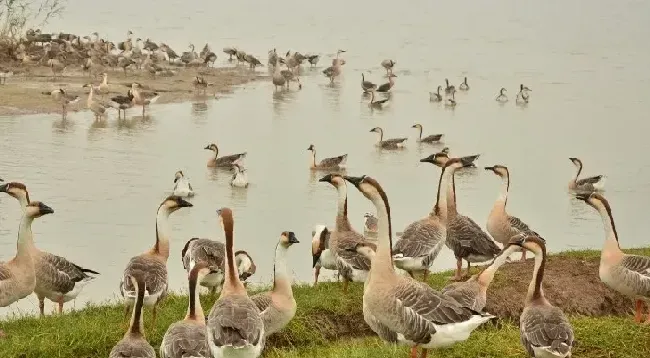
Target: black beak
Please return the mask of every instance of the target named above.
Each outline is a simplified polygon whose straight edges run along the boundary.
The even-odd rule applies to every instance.
[[[420,159],[420,162],[430,163],[434,164],[435,162],[435,154],[433,154],[425,158]]]
[[[483,169],[491,171],[495,171],[495,167],[493,166],[491,167],[486,167]]]
[[[178,198],[177,203],[181,208],[184,207],[193,207],[193,204],[183,199]]]
[[[288,235],[289,243],[294,244],[299,242],[296,237],[294,233],[295,232],[289,232]]]
[[[211,267],[209,274],[216,274],[220,272],[220,271],[216,269],[212,269]]]
[[[7,192],[7,190],[8,184],[2,184],[4,185],[0,186],[0,192]]]
[[[374,128],[369,131],[370,132],[375,132],[375,129]],[[373,91],[373,93],[374,93],[374,92]]]
[[[42,216],[43,215],[50,214],[54,213],[54,210],[50,207],[42,203],[39,206],[39,210]]]
[[[176,177],[174,180],[174,184],[175,183],[177,182],[179,178]]]
[[[575,195],[576,199],[581,200],[586,202],[589,199],[590,195],[591,194],[584,193],[580,193]]]
[[[356,187],[358,187],[364,178],[362,175],[362,177],[358,177],[344,176],[344,178],[345,180],[350,182],[351,183]]]
[[[332,176],[329,174],[319,179],[319,182],[329,182],[327,183],[331,182],[331,180]]]
[[[208,146],[207,146],[203,148],[209,150],[210,148],[209,144]]]

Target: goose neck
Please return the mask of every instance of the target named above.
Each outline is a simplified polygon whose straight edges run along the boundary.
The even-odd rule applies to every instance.
[[[436,216],[446,221],[448,213],[447,212],[447,200],[446,195],[441,195],[442,188],[443,188],[446,182],[444,179],[446,178],[446,171],[444,167],[439,177],[437,190],[436,201],[433,210],[431,214],[432,216]]]
[[[579,175],[580,175],[583,168],[581,161],[580,163],[579,161],[576,174],[575,179],[577,181],[579,177]]]
[[[506,250],[502,251],[500,255],[496,257],[490,265],[484,270],[479,274],[478,281],[481,286],[487,288],[492,281],[496,272],[507,260],[510,255],[514,252],[518,250],[518,246],[512,245],[507,248]]]
[[[169,240],[171,236],[171,227],[169,221],[170,211],[162,204],[158,210],[156,218],[156,241],[154,249],[155,253],[161,256],[166,260],[169,256]]]
[[[376,252],[371,265],[371,280],[382,279],[395,275],[392,257],[392,232],[390,210],[388,204],[381,195],[375,194],[371,200],[377,209],[377,235],[378,243]]]
[[[139,285],[144,285],[144,281],[138,285],[137,290],[137,296],[132,315],[130,323],[130,328],[126,335],[133,338],[137,338],[144,337],[144,326],[142,318],[142,313],[144,300],[145,288]]]
[[[311,165],[312,167],[316,167],[316,154],[315,149],[312,149],[311,152]]]
[[[344,220],[342,221],[347,221],[347,187],[345,183],[341,183],[336,186],[338,196],[337,203],[337,226],[339,225],[339,221]]]
[[[199,291],[197,288],[198,278],[198,272],[195,277],[194,272],[190,272],[189,289],[189,301],[188,312],[186,316],[186,320],[192,320],[197,322],[200,324],[205,324],[205,318],[203,310],[201,305]]]
[[[288,296],[292,296],[292,292],[287,267],[287,254],[288,248],[281,244],[277,244],[275,252],[274,273],[274,280],[273,291],[275,292],[284,294]]]
[[[418,127],[419,134],[419,138],[421,141],[422,137],[423,129],[422,127]]]
[[[225,278],[223,288],[221,294],[222,297],[229,294],[246,294],[246,290],[239,278],[239,272],[236,266],[236,262],[233,247],[234,242],[232,228],[232,227],[225,229],[226,243],[226,259]]]
[[[456,204],[455,179],[455,175],[456,169],[455,167],[448,167],[445,172],[446,179],[447,183],[447,204],[446,202],[447,210],[447,214],[453,216],[457,215]]]
[[[610,250],[615,250],[620,251],[620,247],[617,233],[613,217],[610,210],[603,205],[598,206],[598,211],[600,215],[602,220],[606,238],[604,248],[603,246],[603,251]]]
[[[20,262],[25,262],[31,265],[32,261],[31,253],[35,248],[33,240],[33,235],[31,227],[34,218],[24,214],[20,222],[17,243],[17,249],[16,260]]]
[[[545,269],[546,257],[546,248],[540,248],[542,249],[535,253],[535,263],[533,272],[533,276],[528,288],[526,301],[529,303],[535,301],[541,301],[545,300],[545,299],[542,287],[542,283]]]
[[[509,176],[507,176],[501,179],[501,185],[499,193],[494,206],[494,209],[500,209],[505,210],[505,207],[507,203],[507,201],[509,190]]]

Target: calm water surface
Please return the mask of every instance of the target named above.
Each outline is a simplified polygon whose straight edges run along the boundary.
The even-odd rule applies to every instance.
[[[236,246],[249,251],[259,267],[253,281],[269,283],[276,240],[281,230],[294,230],[301,242],[292,249],[290,265],[296,280],[311,281],[310,233],[314,224],[334,222],[336,192],[308,170],[308,144],[316,145],[319,157],[349,153],[349,174],[375,176],[388,192],[396,231],[426,214],[433,204],[439,169],[417,160],[442,148],[415,145],[412,123],[423,123],[426,133],[445,133],[445,144],[457,155],[481,153],[480,166],[500,164],[510,166],[512,182],[508,209],[548,239],[549,251],[600,247],[603,240],[602,227],[594,211],[570,198],[565,187],[575,171],[567,157],[576,156],[584,160],[586,175],[607,174],[607,189],[624,247],[647,245],[645,216],[650,189],[647,132],[650,50],[644,45],[650,33],[647,21],[650,4],[641,1],[609,2],[552,1],[534,4],[503,0],[471,4],[417,0],[409,7],[380,6],[374,1],[329,1],[327,6],[301,1],[278,0],[270,4],[249,1],[229,2],[225,6],[203,1],[166,1],[153,7],[140,2],[117,0],[106,4],[71,0],[63,19],[52,22],[50,30],[86,34],[97,30],[104,37],[120,40],[129,28],[141,37],[166,41],[180,51],[192,40],[198,47],[209,41],[215,51],[234,44],[263,58],[271,47],[324,54],[321,65],[327,65],[338,47],[347,50],[343,77],[332,87],[320,73],[322,67],[304,70],[303,89],[276,94],[266,80],[243,86],[233,94],[213,101],[152,106],[149,118],[132,117],[118,124],[113,113],[106,126],[94,126],[91,113],[72,113],[64,124],[56,114],[1,118],[0,123],[0,176],[27,184],[33,200],[41,200],[53,207],[56,213],[34,222],[36,245],[103,274],[81,294],[75,305],[116,297],[123,268],[130,257],[148,249],[154,242],[155,209],[173,187],[173,173],[180,169],[188,175],[197,193],[193,207],[173,214],[172,254],[169,261],[170,286],[177,291],[186,287],[179,251],[190,237],[223,238],[214,211],[228,205],[235,213]],[[484,225],[500,185],[495,175],[479,170],[458,177],[459,210]],[[227,183],[231,174],[206,169],[209,153],[201,148],[211,142],[217,142],[224,154],[246,151],[251,185],[247,190],[232,190]],[[397,80],[390,109],[370,111],[358,85],[363,70],[372,81],[385,83],[385,72],[378,63],[385,58],[395,58]],[[0,195],[0,258],[12,258],[20,214],[16,200]],[[458,107],[453,111],[428,101],[428,92],[448,78],[457,85],[468,75],[471,91],[457,94]],[[409,136],[408,149],[397,153],[380,153],[372,146],[377,137],[368,130],[382,125],[388,137]],[[361,231],[363,213],[374,208],[352,188],[349,207],[354,226]],[[523,109],[513,103],[519,82],[532,88],[530,105]],[[452,253],[444,250],[434,265],[437,270],[453,266]],[[493,101],[500,87],[507,87],[511,101],[502,106]],[[37,302],[32,297],[11,307],[23,311],[36,311]]]

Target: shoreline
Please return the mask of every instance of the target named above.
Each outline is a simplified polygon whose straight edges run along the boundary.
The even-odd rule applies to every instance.
[[[126,78],[123,71],[107,70],[109,87],[109,93],[102,95],[95,94],[95,98],[110,102],[110,98],[119,95],[126,95],[132,82],[140,82],[147,90],[156,91],[161,95],[156,104],[189,102],[194,99],[215,98],[217,94],[232,93],[236,87],[266,77],[263,73],[250,71],[243,67],[229,67],[197,68],[171,67],[175,74],[170,76],[159,75],[154,78],[140,71],[128,71]],[[68,106],[69,113],[87,110],[86,101],[89,91],[81,86],[87,83],[97,84],[101,83],[101,76],[95,78],[82,73],[79,69],[66,70],[63,76],[53,79],[49,67],[23,67],[13,68],[14,75],[7,78],[6,84],[0,85],[0,117],[36,114],[56,114],[61,115],[61,105],[55,101],[49,96],[42,93],[61,88],[69,94],[80,96],[79,101]],[[196,95],[192,82],[197,75],[202,76],[210,84],[205,95]],[[113,110],[109,108],[109,117]]]
[[[600,251],[594,250],[560,252],[549,256],[544,290],[550,302],[563,309],[574,325],[579,344],[574,351],[576,355],[592,357],[629,357],[620,349],[650,355],[650,347],[643,343],[650,340],[650,325],[637,325],[632,316],[633,301],[605,287],[598,277]],[[324,282],[315,287],[308,284],[294,284],[293,290],[298,306],[296,316],[285,329],[268,338],[264,357],[311,357],[317,351],[327,351],[333,358],[337,355],[349,357],[392,357],[398,352],[408,352],[405,346],[394,347],[381,343],[363,320],[362,306],[363,284],[351,284],[347,295],[342,294],[341,285],[335,282]],[[112,347],[123,335],[126,329],[121,302],[110,300],[67,313],[62,316],[47,314],[43,319],[31,315],[0,321],[0,328],[8,335],[0,340],[0,357],[32,357],[55,356],[59,357],[106,356]],[[518,319],[532,273],[533,259],[523,262],[508,263],[499,270],[488,290],[488,301],[485,310],[498,317],[496,321],[478,330],[466,341],[445,351],[449,357],[465,357],[464,352],[483,352],[485,342],[494,340],[503,342],[503,346],[489,349],[495,354],[508,351],[514,357],[526,357],[519,343]],[[164,300],[158,314],[156,327],[151,328],[151,310],[145,310],[144,323],[147,338],[153,347],[158,347],[167,327],[185,316],[187,309],[187,296],[174,293]],[[431,274],[427,283],[438,290],[447,284],[451,270]],[[201,296],[202,308],[207,315],[216,298],[206,294]],[[650,255],[649,247],[623,250],[633,254]],[[262,292],[265,288],[255,288],[248,293]],[[47,309],[50,313],[53,305],[48,301]]]

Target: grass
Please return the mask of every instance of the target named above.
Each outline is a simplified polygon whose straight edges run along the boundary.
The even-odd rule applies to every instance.
[[[368,357],[379,358],[384,357],[407,356],[408,349],[403,346],[389,346],[378,340],[363,320],[362,309],[362,284],[352,284],[347,295],[341,294],[341,286],[336,283],[323,283],[314,288],[306,285],[298,285],[293,288],[298,307],[297,315],[285,329],[269,338],[265,357],[315,357]],[[59,358],[75,358],[106,357],[113,346],[124,335],[126,324],[122,306],[114,301],[103,304],[94,304],[62,316],[52,315],[41,318],[30,316],[14,318],[0,324],[9,337],[0,340],[0,358],[34,358],[38,357]],[[650,357],[650,326],[635,325],[631,316],[618,317],[612,316],[600,317],[572,316],[572,321],[579,344],[574,350],[574,356],[595,358],[606,357]],[[526,357],[520,345],[518,323],[509,321],[501,321],[496,324],[491,324],[474,332],[469,340],[444,351],[444,357]],[[147,339],[154,347],[158,347],[167,328],[170,324],[184,317],[187,308],[187,296],[171,295],[161,304],[156,324],[152,330],[150,311],[146,311],[144,320]],[[430,275],[429,282],[435,289],[445,285],[452,272],[444,272]],[[557,255],[592,260],[600,256],[598,251],[573,251]],[[209,310],[215,299],[205,295],[201,300],[205,311]],[[650,255],[650,249],[626,250],[636,254]],[[498,290],[504,283],[496,280],[490,290]]]

